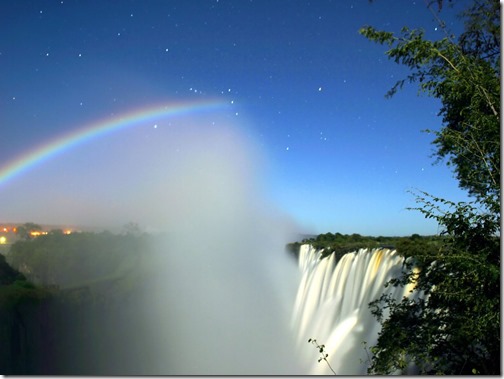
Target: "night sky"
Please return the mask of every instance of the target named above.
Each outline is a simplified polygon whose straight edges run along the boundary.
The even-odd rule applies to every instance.
[[[357,32],[364,25],[397,32],[404,26],[424,28],[429,39],[445,36],[422,0],[387,0],[283,1],[260,0],[38,1],[13,0],[0,2],[0,131],[0,171],[28,153],[69,133],[130,112],[163,105],[217,102],[224,104],[219,109],[163,119],[97,136],[44,160],[8,180],[0,181],[1,222],[21,222],[95,224],[138,222],[141,226],[155,226],[160,210],[156,204],[178,203],[177,192],[170,192],[170,183],[190,169],[213,177],[206,182],[192,176],[178,186],[204,186],[217,180],[228,190],[239,182],[249,196],[261,198],[263,203],[297,223],[300,232],[317,233],[333,232],[381,235],[437,234],[437,224],[406,208],[415,206],[414,196],[407,191],[418,189],[455,201],[467,199],[445,164],[433,165],[433,136],[420,131],[440,128],[439,101],[417,93],[416,85],[407,86],[390,100],[383,95],[409,71],[385,58],[386,47],[371,43]],[[440,13],[454,33],[460,32],[461,24],[448,7]],[[232,165],[222,180],[218,179],[221,165]],[[145,213],[132,206],[130,213],[120,210],[136,203]]]

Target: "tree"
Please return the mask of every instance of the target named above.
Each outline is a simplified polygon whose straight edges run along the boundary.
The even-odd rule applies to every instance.
[[[16,233],[20,238],[24,240],[28,240],[31,239],[31,232],[38,231],[42,230],[41,229],[40,225],[30,222],[24,223],[26,224],[21,225],[16,228]]]
[[[141,230],[140,226],[136,223],[132,222],[129,222],[123,226],[123,233],[127,235],[139,236],[141,234]]]
[[[422,374],[440,373],[445,374],[500,374],[500,29],[500,6],[496,0],[476,0],[460,15],[464,22],[464,32],[455,40],[438,16],[444,2],[437,0],[438,12],[428,5],[446,36],[437,41],[426,40],[423,31],[403,28],[399,36],[367,26],[359,32],[372,41],[388,45],[387,55],[392,60],[409,68],[412,72],[406,79],[398,81],[386,95],[390,97],[407,82],[419,84],[420,90],[441,100],[442,128],[433,132],[436,162],[444,160],[455,172],[460,188],[467,190],[475,201],[455,203],[423,192],[417,193],[418,210],[427,218],[435,219],[442,228],[443,244],[435,248],[424,244],[420,250],[416,243],[402,245],[397,249],[404,255],[407,269],[403,277],[393,279],[387,285],[402,286],[412,282],[420,295],[397,302],[385,295],[370,304],[371,311],[383,325],[377,343],[372,349],[374,354],[368,372],[384,374],[405,370],[411,361]]]

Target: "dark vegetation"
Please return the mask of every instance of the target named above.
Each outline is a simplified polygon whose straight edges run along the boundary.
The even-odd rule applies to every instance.
[[[50,286],[61,288],[81,287],[86,285],[116,278],[123,277],[136,266],[140,257],[139,253],[147,242],[145,236],[136,236],[132,234],[120,235],[115,235],[109,232],[95,233],[85,232],[66,235],[59,231],[52,231],[47,234],[32,239],[20,240],[13,244],[8,255],[8,260],[10,264],[25,275],[33,282],[46,287]]]
[[[440,100],[440,130],[427,132],[433,134],[436,162],[445,162],[453,171],[461,189],[466,190],[473,200],[469,202],[454,202],[419,190],[416,195],[417,206],[415,210],[436,221],[442,230],[443,244],[420,249],[416,243],[401,247],[400,251],[407,259],[409,268],[416,266],[418,271],[407,270],[404,276],[391,281],[388,285],[401,286],[412,282],[423,295],[416,300],[405,299],[397,301],[385,296],[370,304],[371,311],[383,325],[376,346],[371,348],[373,355],[368,372],[374,374],[386,374],[404,371],[410,362],[414,363],[421,374],[474,374],[501,375],[500,284],[501,191],[500,160],[500,46],[501,40],[500,23],[501,9],[497,0],[473,0],[460,15],[465,30],[456,38],[441,19],[442,13],[450,11],[451,1],[425,1],[444,36],[440,40],[432,41],[425,38],[423,30],[404,27],[398,35],[368,26],[361,29],[360,33],[370,40],[388,47],[386,54],[391,60],[408,68],[411,75],[397,82],[387,95],[392,96],[406,83],[417,83],[420,91]],[[391,312],[389,318],[382,318],[384,308]]]
[[[111,233],[78,233],[66,235],[57,230],[34,238],[28,237],[20,239],[12,245],[6,257],[0,255],[0,344],[0,372],[7,374],[74,375],[78,374],[97,375],[147,374],[153,371],[154,363],[150,362],[146,345],[152,332],[139,314],[142,284],[148,273],[142,262],[145,255],[150,253],[149,236],[136,233],[130,232],[116,235]]]
[[[359,234],[345,234],[328,232],[327,233],[303,239],[299,242],[294,242],[287,244],[287,248],[288,252],[297,258],[299,253],[299,247],[303,244],[309,244],[318,249],[324,249],[321,255],[322,258],[334,253],[338,261],[344,254],[362,249],[369,249],[382,248],[395,249],[399,251],[416,246],[419,250],[428,246],[432,248],[439,246],[443,243],[444,237],[439,235],[423,236],[416,234],[402,237],[396,236],[363,236]]]

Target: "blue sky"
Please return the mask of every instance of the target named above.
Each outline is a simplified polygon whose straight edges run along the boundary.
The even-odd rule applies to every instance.
[[[467,199],[448,168],[441,164],[433,166],[431,136],[420,131],[440,128],[439,102],[424,95],[418,96],[416,86],[407,86],[390,100],[383,96],[408,71],[385,58],[385,48],[368,41],[357,32],[364,24],[395,32],[404,26],[424,28],[431,39],[444,37],[423,1],[346,1],[256,1],[207,0],[193,1],[17,1],[0,3],[0,31],[5,37],[0,42],[0,70],[5,74],[0,84],[1,163],[7,164],[39,146],[86,125],[134,110],[165,103],[217,100],[230,105],[221,114],[178,120],[177,126],[193,130],[171,147],[174,151],[189,146],[188,151],[205,150],[205,141],[214,138],[207,129],[216,124],[236,136],[222,139],[209,154],[226,154],[228,140],[234,153],[215,160],[214,165],[239,157],[241,150],[251,151],[254,175],[260,178],[249,185],[261,192],[267,204],[296,221],[303,231],[315,233],[333,232],[384,235],[435,234],[438,226],[406,208],[416,205],[409,190],[419,189],[456,201]],[[95,201],[106,214],[111,194],[131,190],[130,198],[118,198],[117,203],[131,201],[144,192],[130,187],[162,170],[160,137],[152,149],[137,142],[147,135],[144,128],[135,135],[117,131],[113,140],[98,139],[47,161],[0,186],[0,195],[4,200],[2,221],[66,223],[93,222],[93,218],[79,217]],[[445,7],[440,14],[455,34],[462,29],[453,9]],[[118,179],[117,174],[128,159],[135,169]],[[180,169],[171,155],[167,171]],[[241,181],[245,165],[231,169],[240,172],[235,179]],[[205,132],[191,126],[195,123],[205,124]],[[140,174],[148,165],[151,171],[142,178]],[[69,194],[62,203],[60,190]],[[159,203],[177,201],[166,197]],[[130,153],[119,152],[125,145]],[[160,163],[155,167],[142,161]],[[206,158],[199,163],[204,171]],[[166,130],[173,126],[165,120]]]

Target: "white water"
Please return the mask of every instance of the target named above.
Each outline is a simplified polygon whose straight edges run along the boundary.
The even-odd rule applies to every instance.
[[[319,349],[308,343],[309,338],[316,339],[319,344],[324,344],[329,363],[338,375],[366,375],[370,356],[369,347],[376,344],[380,326],[370,311],[368,304],[386,292],[391,294],[398,300],[405,296],[409,296],[411,287],[402,288],[396,287],[385,288],[384,284],[393,277],[397,277],[401,272],[404,259],[394,250],[382,249],[362,249],[357,252],[345,254],[336,264],[334,253],[321,261],[320,257],[323,250],[317,250],[309,245],[302,245],[299,254],[299,266],[302,276],[295,303],[292,324],[293,329],[297,336],[297,344],[303,365],[310,367],[309,374],[333,375],[325,361],[317,362],[320,357]],[[365,341],[368,348],[367,353],[362,341]]]

